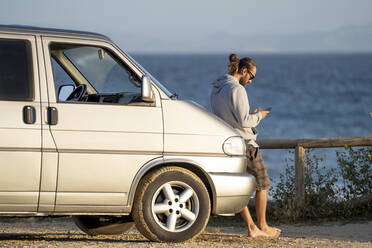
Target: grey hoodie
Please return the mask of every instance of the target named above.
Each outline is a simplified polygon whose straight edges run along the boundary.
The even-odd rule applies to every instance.
[[[250,141],[248,143],[258,148],[258,144],[255,141],[258,133],[255,128],[259,123],[262,118],[262,113],[249,114],[250,108],[247,94],[245,88],[240,84],[236,78],[227,74],[216,80],[213,84],[213,89],[211,95],[211,105],[214,113],[229,124],[238,131],[243,138]]]

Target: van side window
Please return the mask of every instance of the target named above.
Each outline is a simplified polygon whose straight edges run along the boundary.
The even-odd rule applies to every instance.
[[[58,101],[81,103],[86,102],[90,103],[135,105],[142,104],[141,91],[141,81],[135,73],[112,52],[105,48],[95,46],[74,44],[52,43],[50,46],[50,51],[52,58],[52,64],[57,94],[60,88],[72,81],[76,88],[71,93],[66,99],[61,101],[62,97],[58,96]],[[65,77],[65,82],[62,83],[56,79],[59,74],[59,78]]]
[[[28,101],[33,100],[33,84],[32,67],[31,46],[29,41],[25,40],[16,40],[0,39],[0,100],[15,100]]]
[[[86,47],[78,47],[65,50],[64,54],[96,89],[99,93],[111,93],[140,91],[139,85],[130,82],[129,78],[131,75],[129,71],[121,64],[117,61],[113,55],[101,48],[85,46]]]
[[[51,59],[53,71],[53,75],[55,86],[56,94],[59,102],[60,101],[65,101],[69,94],[68,93],[64,94],[64,91],[60,92],[60,89],[61,91],[63,85],[70,85],[76,87],[76,83],[75,82],[71,77],[61,66],[53,57]]]
[[[57,91],[60,87],[60,86],[68,84],[75,85],[75,83],[74,81],[66,72],[55,60],[53,57],[52,59],[53,75],[56,88]]]

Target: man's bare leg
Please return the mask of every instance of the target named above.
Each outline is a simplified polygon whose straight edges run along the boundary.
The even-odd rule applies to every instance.
[[[250,214],[248,207],[246,206],[240,213],[242,217],[248,228],[248,236],[251,237],[264,237],[268,238],[271,236],[265,232],[261,231],[256,225],[253,220]]]
[[[276,238],[280,236],[281,230],[277,228],[269,226],[266,221],[266,217],[267,199],[267,190],[259,190],[261,191],[256,191],[255,201],[256,205],[256,211],[258,224],[258,228],[263,231],[270,235],[271,237],[275,237]]]

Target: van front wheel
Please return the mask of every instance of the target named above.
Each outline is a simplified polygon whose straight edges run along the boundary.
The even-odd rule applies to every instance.
[[[143,178],[139,183],[135,197],[132,215],[137,228],[144,236],[153,241],[174,242],[181,242],[193,238],[202,232],[207,224],[210,213],[210,203],[208,191],[200,178],[190,171],[183,168],[175,167],[165,167],[150,173]]]

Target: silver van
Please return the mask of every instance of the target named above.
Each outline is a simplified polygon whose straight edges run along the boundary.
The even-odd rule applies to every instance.
[[[123,233],[134,225],[147,238],[154,241],[178,242],[192,238],[204,230],[210,215],[237,213],[246,205],[255,188],[255,178],[245,173],[245,145],[243,140],[231,127],[214,115],[195,103],[173,99],[173,95],[132,58],[121,50],[107,37],[93,33],[19,26],[0,26],[0,139],[0,216],[44,216],[71,215],[79,228],[90,235]]]

